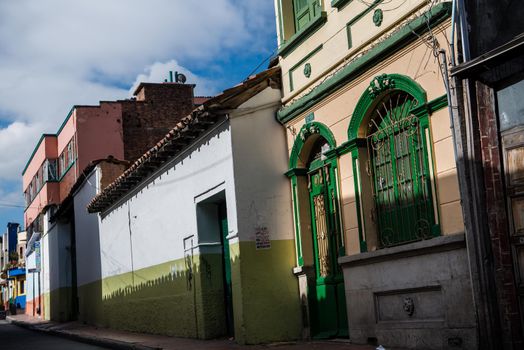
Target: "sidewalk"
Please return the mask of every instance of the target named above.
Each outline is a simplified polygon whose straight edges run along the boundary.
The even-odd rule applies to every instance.
[[[266,349],[287,350],[375,350],[376,347],[350,344],[350,341],[326,341],[304,342],[295,342],[250,346],[241,346],[230,340],[199,340],[135,333],[95,327],[82,324],[77,322],[61,323],[42,320],[25,315],[7,316],[8,321],[13,324],[33,330],[64,337],[81,342],[114,349],[125,349],[148,350],[154,349],[177,350],[195,350],[199,349],[210,350],[229,350],[233,349],[258,350]]]

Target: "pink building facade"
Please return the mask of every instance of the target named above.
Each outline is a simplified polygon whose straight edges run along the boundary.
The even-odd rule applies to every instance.
[[[76,316],[76,245],[74,211],[86,209],[70,206],[75,186],[86,169],[96,161],[106,159],[134,161],[164,137],[180,120],[191,112],[195,106],[194,85],[173,83],[154,84],[142,82],[134,93],[135,98],[126,100],[102,102],[96,106],[74,106],[56,134],[43,134],[23,171],[23,188],[26,206],[24,214],[24,223],[28,233],[27,267],[28,289],[26,314],[59,321],[73,320]],[[79,264],[89,264],[80,260]]]
[[[116,102],[103,102],[98,106],[74,106],[57,133],[43,135],[23,172],[23,188],[26,201],[26,209],[24,215],[24,222],[26,227],[32,227],[35,232],[43,230],[42,223],[36,222],[41,214],[48,206],[59,204],[67,195],[81,172],[91,161],[110,156],[119,159],[123,159],[123,148],[121,113],[121,105]]]

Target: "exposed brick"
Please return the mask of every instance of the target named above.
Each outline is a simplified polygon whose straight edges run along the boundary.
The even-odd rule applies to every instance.
[[[173,83],[153,84],[155,83],[141,83],[135,92],[136,100],[127,100],[119,101],[122,106],[123,131],[124,143],[124,155],[125,159],[132,162],[136,160],[152,147],[170,131],[176,124],[181,119],[189,114],[194,109],[194,85]]]
[[[497,289],[497,301],[500,307],[500,315],[504,341],[508,344],[521,344],[523,340],[519,310],[519,306],[515,281],[508,223],[508,217],[506,206],[503,167],[500,156],[501,152],[496,113],[494,109],[494,99],[492,91],[487,87],[478,82],[477,89],[478,116],[480,139],[484,170],[484,178],[486,201],[486,210],[495,267],[495,278]]]
[[[99,165],[101,169],[100,189],[104,189],[110,184],[126,170],[127,166],[122,163],[117,163],[102,161]]]

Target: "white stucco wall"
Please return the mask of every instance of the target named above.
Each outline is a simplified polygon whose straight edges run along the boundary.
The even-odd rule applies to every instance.
[[[49,238],[48,234],[49,224],[48,218],[49,219],[48,213],[44,215],[43,233],[40,240],[41,248],[41,283],[42,281],[41,288],[42,286],[41,293],[43,294],[50,293],[50,280],[49,257]]]
[[[50,212],[46,212],[44,219],[44,232],[41,239],[41,261],[42,293],[44,294],[63,287],[71,287],[72,278],[71,271],[71,259],[70,250],[71,246],[70,237],[70,225],[61,223],[49,223]]]
[[[46,276],[49,276],[48,283],[45,283],[46,290],[52,291],[60,288],[71,287],[72,278],[71,265],[71,257],[70,224],[57,223],[52,225],[51,224],[49,231],[44,236],[44,247],[46,266],[45,270]]]
[[[203,138],[185,152],[174,159],[169,164],[132,192],[119,203],[102,215],[100,226],[100,235],[102,278],[113,276],[172,261],[184,257],[184,238],[193,235],[197,238],[197,216],[196,203],[207,195],[221,190],[225,191],[229,229],[232,234],[237,233],[235,202],[229,121],[218,125],[211,134]]]
[[[89,203],[96,194],[97,190],[96,186],[99,184],[100,168],[96,167],[88,176],[74,196],[75,220],[76,254],[77,280],[77,285],[81,286],[101,279],[101,268],[99,228],[99,218],[97,214],[92,214],[88,213],[86,208]]]
[[[280,107],[281,90],[268,88],[243,104],[231,114],[232,136],[232,144],[234,160],[239,236],[240,241],[255,241],[255,231],[261,228],[267,228],[271,240],[293,239],[293,229],[291,199],[289,188],[289,179],[284,175],[288,168],[288,163],[286,139],[284,128],[275,119],[276,110]]]
[[[39,274],[29,272],[30,269],[36,269],[36,253],[33,251],[31,254],[25,257],[26,265],[26,300],[29,301],[33,300],[36,295],[38,295],[38,283],[37,279]],[[36,289],[33,294],[33,288]]]

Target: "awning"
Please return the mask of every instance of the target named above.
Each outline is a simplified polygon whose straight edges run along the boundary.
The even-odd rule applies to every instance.
[[[34,243],[40,239],[41,235],[41,233],[39,232],[34,232],[31,236],[27,244],[27,248],[25,254],[26,259],[34,250]]]
[[[12,277],[24,275],[26,274],[25,268],[13,268],[8,270],[8,277]]]
[[[451,68],[450,72],[451,76],[455,76],[461,78],[468,78],[487,71],[509,60],[520,56],[524,54],[524,33],[518,36],[514,39],[474,59],[460,64],[455,67]]]

